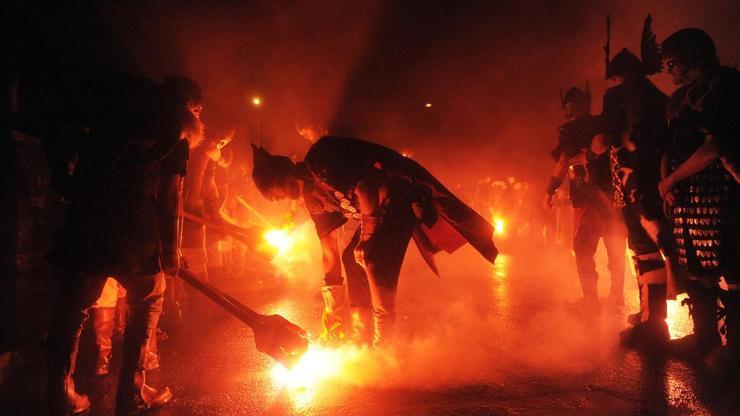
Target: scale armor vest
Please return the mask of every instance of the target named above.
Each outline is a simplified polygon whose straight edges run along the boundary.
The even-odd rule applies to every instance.
[[[719,161],[714,163],[702,171],[685,179],[677,184],[674,189],[676,201],[672,208],[673,228],[680,264],[686,266],[694,277],[715,278],[724,275],[726,270],[733,268],[734,256],[735,226],[738,204],[738,185]],[[679,166],[705,141],[705,135],[698,127],[696,113],[685,109],[676,117],[672,118],[670,127],[673,140],[670,163],[672,171]]]

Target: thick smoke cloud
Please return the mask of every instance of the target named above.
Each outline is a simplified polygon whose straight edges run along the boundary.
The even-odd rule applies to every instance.
[[[205,118],[214,133],[236,126],[240,146],[259,141],[274,152],[300,156],[309,144],[296,133],[296,123],[308,121],[322,124],[333,132],[359,135],[410,153],[452,188],[464,193],[481,177],[523,176],[538,191],[549,174],[549,152],[562,119],[557,90],[590,81],[596,113],[607,85],[604,80],[605,15],[612,18],[612,54],[625,47],[638,52],[643,20],[651,12],[659,40],[685,26],[703,27],[714,37],[724,64],[740,63],[740,38],[735,21],[740,5],[734,2],[649,1],[465,2],[268,2],[230,3],[153,1],[138,8],[122,5],[105,9],[105,17],[141,68],[154,77],[178,72],[197,79],[203,85],[207,102]],[[527,276],[505,276],[492,280],[490,268],[472,253],[453,255],[448,270],[458,270],[441,282],[429,283],[429,273],[413,255],[403,270],[399,291],[400,332],[405,342],[398,362],[381,357],[357,360],[363,371],[349,371],[349,384],[430,386],[496,378],[498,373],[537,371],[577,373],[590,370],[614,347],[621,320],[595,328],[562,309],[562,299],[576,299],[579,291],[571,258],[541,259]],[[517,328],[500,327],[497,317],[510,312],[506,302],[532,302],[532,315],[519,317]],[[485,290],[500,294],[496,305],[481,304],[477,295]],[[652,79],[667,93],[674,89],[666,75],[656,75]],[[259,112],[248,104],[250,96],[260,95],[265,102]],[[535,286],[524,294],[510,292],[529,285]],[[499,339],[510,339],[513,345],[501,345]],[[508,279],[524,279],[517,286]],[[635,283],[627,276],[628,288]]]

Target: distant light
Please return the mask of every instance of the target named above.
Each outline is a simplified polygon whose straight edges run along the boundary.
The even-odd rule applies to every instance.
[[[503,218],[498,216],[494,216],[493,220],[494,230],[494,235],[500,237],[505,237],[507,233],[506,230],[506,222]]]
[[[251,99],[253,105],[258,107],[259,106],[262,104],[262,101],[260,97],[253,97],[252,100]]]
[[[429,102],[425,104],[426,109],[427,108],[431,108],[432,107],[432,103]]]

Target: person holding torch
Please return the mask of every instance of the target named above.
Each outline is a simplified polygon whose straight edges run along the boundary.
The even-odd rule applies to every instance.
[[[386,345],[391,341],[394,326],[396,290],[401,267],[409,241],[413,238],[425,261],[438,274],[432,255],[442,250],[452,252],[468,241],[487,260],[493,263],[498,253],[493,241],[493,226],[486,220],[454,195],[420,164],[384,146],[355,138],[324,136],[311,146],[302,162],[294,163],[289,157],[272,155],[262,148],[253,146],[254,157],[253,180],[265,198],[275,200],[303,198],[314,223],[322,245],[326,285],[321,289],[326,304],[323,316],[324,338],[339,339],[344,338],[346,305],[341,266],[344,262],[352,321],[351,340],[357,343],[371,343],[376,347]],[[350,219],[358,221],[360,225],[340,257],[336,230]]]

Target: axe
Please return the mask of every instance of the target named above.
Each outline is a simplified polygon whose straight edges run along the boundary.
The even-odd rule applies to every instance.
[[[268,355],[288,368],[296,364],[308,349],[308,341],[304,330],[279,315],[264,315],[257,313],[207,282],[203,281],[191,272],[187,270],[181,269],[178,274],[180,278],[250,327],[253,331],[257,350]]]

